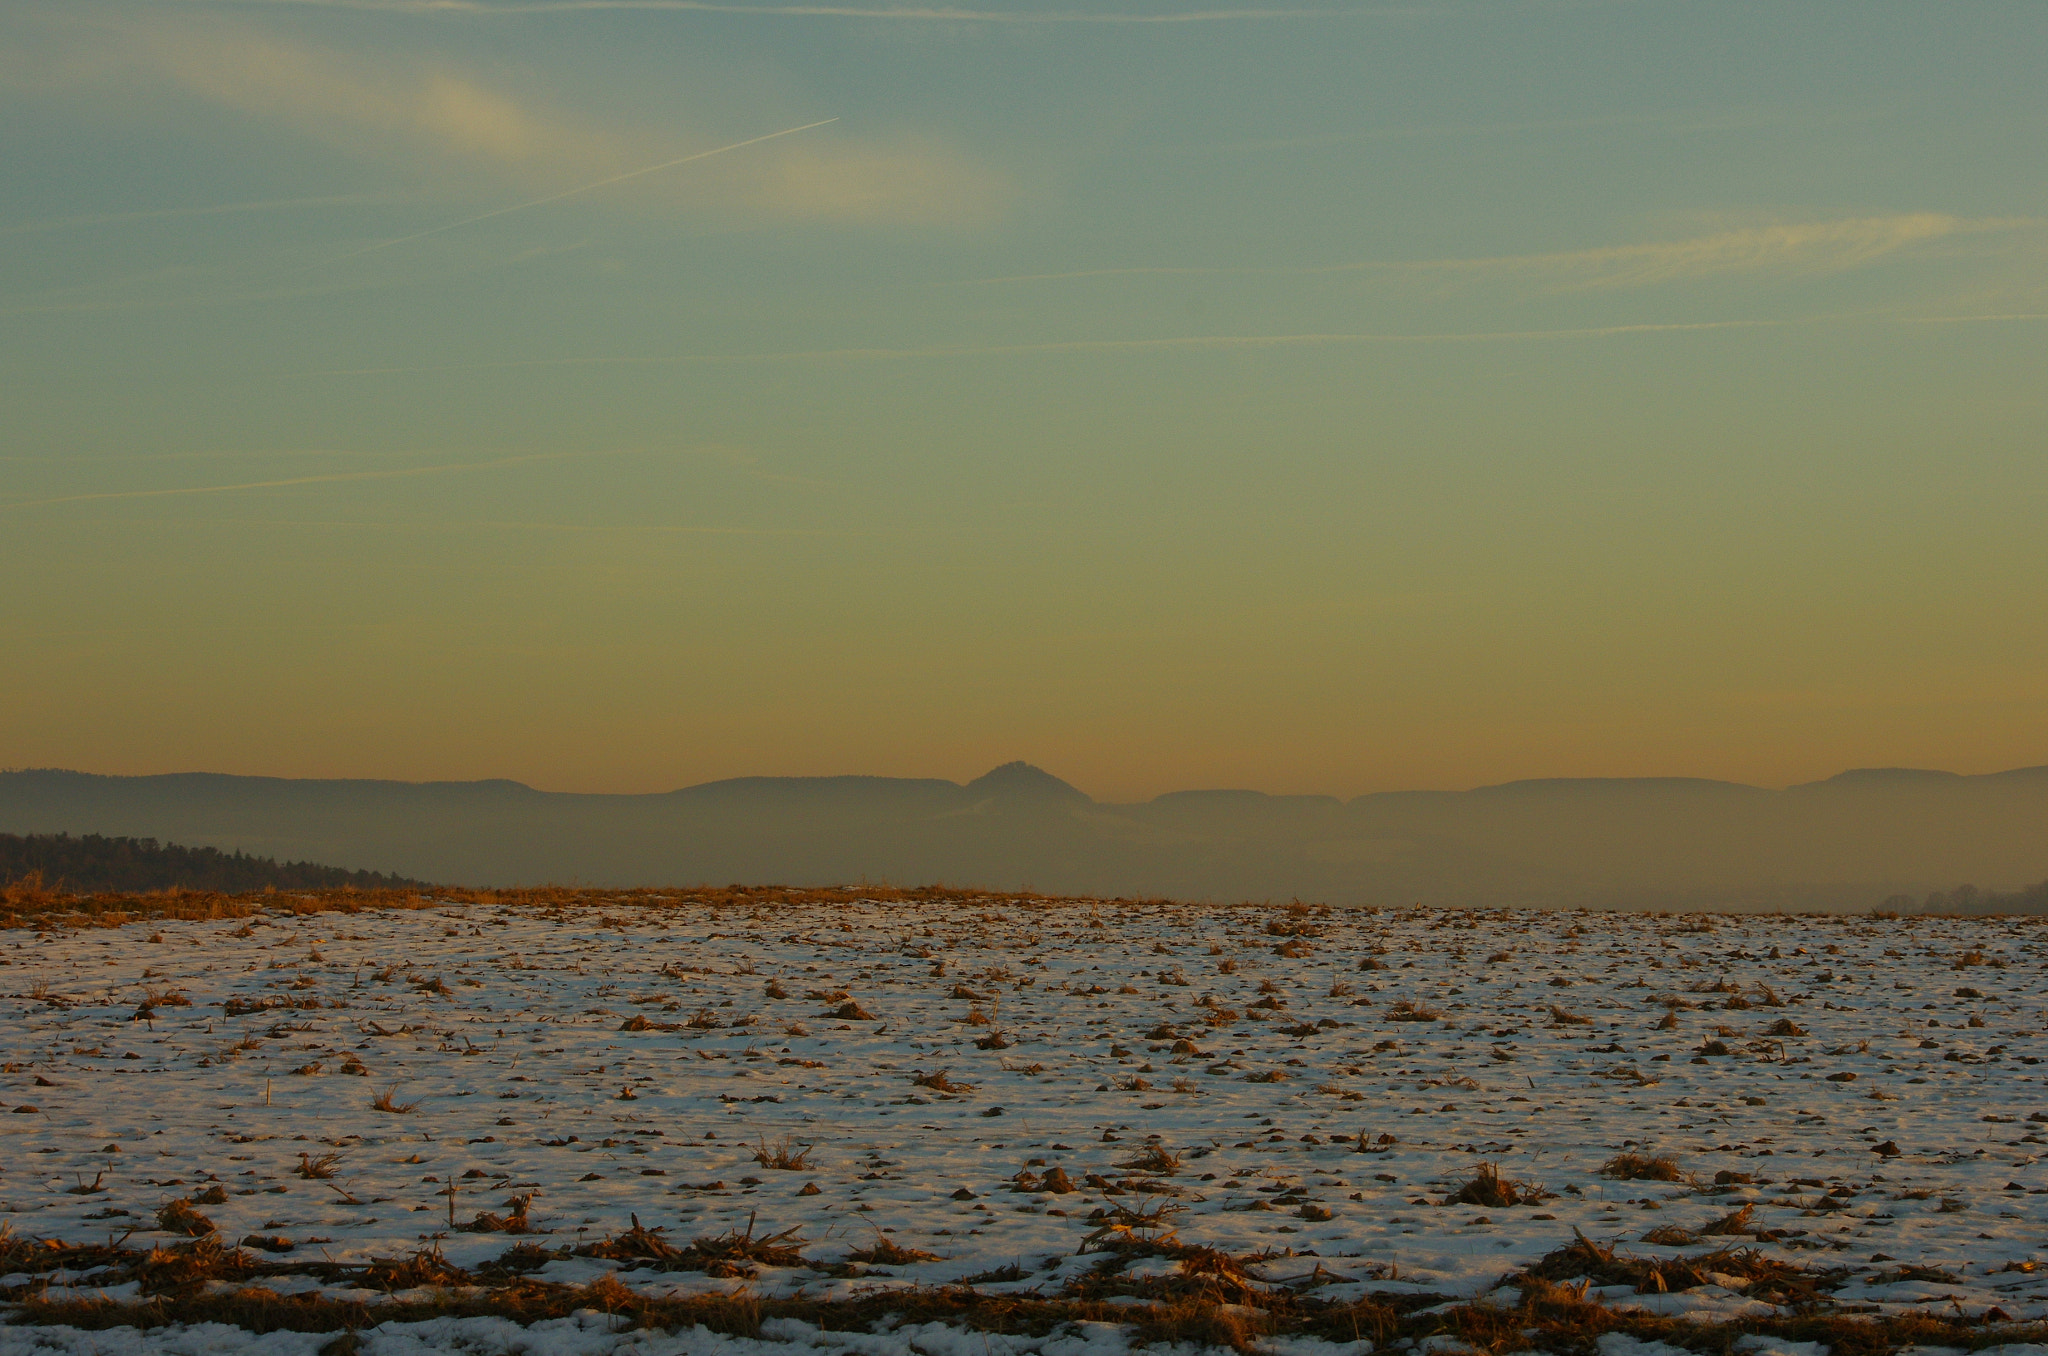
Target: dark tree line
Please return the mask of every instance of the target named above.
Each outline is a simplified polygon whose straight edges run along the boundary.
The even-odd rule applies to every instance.
[[[1934,891],[1924,901],[1916,902],[1910,896],[1896,895],[1885,901],[1885,909],[1896,912],[1922,912],[1930,914],[1984,915],[1989,914],[2048,914],[2048,879],[2012,892],[1987,891],[1970,884],[1963,884],[1949,891]]]
[[[32,834],[24,836],[0,834],[0,882],[38,881],[44,891],[75,894],[128,893],[174,888],[221,893],[243,893],[271,886],[282,889],[351,887],[373,889],[415,885],[419,883],[396,875],[331,867],[308,862],[286,862],[207,847],[193,848],[142,838]]]

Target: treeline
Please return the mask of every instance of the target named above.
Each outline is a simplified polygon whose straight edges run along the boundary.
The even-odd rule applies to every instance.
[[[307,862],[285,862],[212,848],[163,844],[154,839],[60,834],[0,835],[0,880],[18,891],[76,894],[132,893],[172,889],[238,894],[273,887],[280,889],[386,889],[420,884],[407,878],[370,871],[354,871]]]
[[[1987,891],[1970,884],[1959,885],[1952,890],[1931,892],[1922,902],[1905,895],[1894,895],[1885,901],[1884,910],[1898,913],[1919,912],[1930,914],[1984,915],[1993,914],[2048,914],[2048,879],[2012,892]]]

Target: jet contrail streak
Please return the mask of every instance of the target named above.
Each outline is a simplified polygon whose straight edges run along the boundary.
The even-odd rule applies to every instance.
[[[827,3],[805,4],[726,3],[721,0],[515,0],[511,3],[491,3],[486,0],[246,0],[255,4],[409,14],[503,16],[610,11],[684,12],[759,17],[806,17],[1004,24],[1052,24],[1145,25],[1338,17],[1357,15],[1380,17],[1428,17],[1422,5],[1358,9],[1341,7],[1193,10],[1156,13],[961,8],[942,6],[897,6],[875,7]]]
[[[410,235],[380,242],[332,259],[328,263],[336,263],[514,212],[549,204],[646,175],[708,158],[838,121],[835,117],[782,130],[620,174],[541,198],[499,208],[467,218],[442,224]]]
[[[914,348],[851,348],[760,352],[519,359],[491,362],[399,367],[310,370],[274,374],[282,378],[400,375],[538,367],[746,364],[786,361],[873,361],[1045,355],[1068,353],[1129,353],[1381,345],[1448,345],[1607,338],[1633,335],[1775,328],[1825,323],[1842,317],[1812,317],[1793,320],[1758,319],[1622,324],[1610,326],[1536,330],[1418,333],[1352,332],[1190,336],[1125,339],[1088,339],[980,345],[945,345]]]
[[[408,477],[487,469],[561,459],[578,453],[540,453],[479,462],[438,464],[429,466],[321,474],[217,485],[140,490],[103,491],[0,504],[0,511],[94,501],[174,497],[228,493],[249,490]]]

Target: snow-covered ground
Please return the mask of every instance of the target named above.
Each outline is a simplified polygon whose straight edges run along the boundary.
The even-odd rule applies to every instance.
[[[473,1269],[525,1241],[558,1253],[533,1275],[577,1284],[632,1263],[573,1253],[641,1224],[679,1248],[704,1235],[793,1231],[803,1263],[736,1273],[620,1268],[618,1279],[648,1292],[833,1296],[975,1279],[982,1290],[1056,1293],[1100,1260],[1084,1247],[1109,1210],[1160,1212],[1182,1242],[1272,1257],[1265,1278],[1317,1277],[1328,1300],[1377,1292],[1484,1297],[1508,1274],[1583,1234],[1653,1258],[1736,1242],[1796,1262],[1855,1269],[1833,1294],[1848,1309],[2048,1317],[2048,1183],[2035,1165],[2048,1123],[2048,993],[2033,921],[1364,911],[988,900],[779,908],[593,899],[576,907],[469,905],[1,934],[0,1211],[16,1237],[159,1242],[158,1210],[182,1198],[233,1241],[282,1261],[364,1262],[438,1245],[450,1263]],[[722,1352],[727,1338],[613,1334],[590,1315],[554,1322],[543,1351]],[[1608,1301],[1721,1318],[1771,1310],[1732,1278],[1664,1296],[1617,1288]],[[1502,1209],[1445,1203],[1483,1161],[1554,1196]],[[186,1330],[134,1350],[312,1352],[305,1335],[230,1336]],[[0,1328],[0,1351],[122,1351],[117,1334]],[[1693,1182],[1612,1181],[1597,1170],[1620,1153],[1673,1157]],[[1047,1355],[1122,1350],[1112,1325],[1012,1347]],[[744,1349],[866,1351],[865,1338],[791,1331]],[[458,1342],[394,1328],[363,1349],[396,1353]],[[86,1275],[56,1274],[51,1295],[125,1294]],[[1684,1237],[1749,1205],[1748,1236]],[[932,1259],[862,1263],[854,1254],[885,1241]],[[283,1292],[336,1286],[311,1274],[264,1281]],[[525,1349],[479,1331],[475,1350]]]

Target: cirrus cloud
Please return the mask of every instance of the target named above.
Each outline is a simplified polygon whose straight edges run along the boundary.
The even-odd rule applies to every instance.
[[[1625,288],[1732,273],[1833,273],[1861,267],[1928,243],[1948,238],[2008,232],[2039,223],[2026,219],[1970,219],[1942,213],[1920,212],[1740,228],[1687,238],[1524,255],[1418,261],[1392,266],[1418,272],[1537,276],[1562,285],[1589,288]]]
[[[90,91],[97,117],[145,116],[144,99],[165,96],[243,118],[264,129],[464,192],[549,191],[676,158],[697,142],[711,147],[734,139],[733,128],[801,121],[781,108],[719,118],[720,128],[606,122],[443,61],[401,53],[347,50],[286,37],[251,24],[201,14],[167,19],[45,25],[32,43],[0,39],[0,86],[31,97]],[[643,180],[604,197],[607,204],[644,211],[972,227],[1002,215],[1015,196],[1010,178],[941,136],[914,131],[855,132],[841,127],[802,146],[774,146],[675,175]]]

